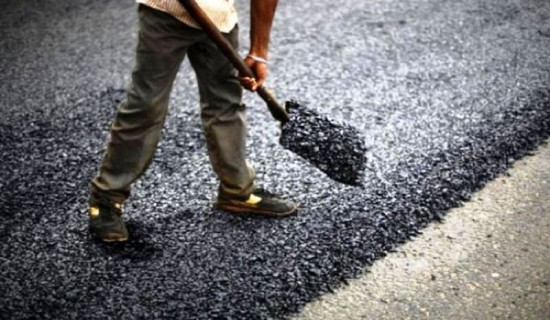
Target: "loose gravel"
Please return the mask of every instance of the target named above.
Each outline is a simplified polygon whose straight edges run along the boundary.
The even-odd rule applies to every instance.
[[[367,159],[366,158],[367,149],[365,145],[364,138],[357,129],[345,124],[336,122],[310,108],[295,101],[288,101],[285,107],[289,110],[290,120],[283,125],[280,138],[280,142],[283,147],[297,154],[325,173],[331,178],[337,181],[354,186],[361,186]]]
[[[0,314],[6,318],[82,319],[241,318],[285,318],[316,297],[339,286],[434,221],[443,219],[446,211],[468,200],[470,195],[550,136],[550,39],[548,35],[550,4],[547,0],[463,0],[457,1],[417,0],[281,2],[272,33],[270,82],[281,97],[296,99],[333,119],[357,128],[367,148],[367,163],[360,188],[335,182],[304,159],[278,145],[280,129],[257,98],[247,94],[249,129],[249,158],[257,170],[261,186],[300,202],[299,215],[281,221],[235,216],[211,208],[217,182],[209,166],[200,126],[196,82],[189,64],[183,64],[175,85],[163,137],[150,170],[135,184],[131,199],[124,206],[132,238],[128,244],[106,245],[93,242],[87,233],[87,182],[96,173],[116,104],[129,78],[136,41],[135,4],[131,1],[48,0],[36,2],[8,0],[0,4],[1,79],[0,84],[0,153],[3,168],[0,172]],[[241,43],[245,44],[249,28],[246,3],[241,3]]]

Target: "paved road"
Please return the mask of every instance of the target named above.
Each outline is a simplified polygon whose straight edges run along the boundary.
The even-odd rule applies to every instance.
[[[368,168],[362,189],[339,184],[278,144],[279,127],[259,100],[247,95],[249,127],[249,158],[257,170],[259,185],[300,202],[300,214],[285,220],[252,219],[231,215],[211,208],[218,182],[210,168],[201,130],[195,77],[189,63],[183,63],[173,89],[170,108],[159,148],[150,169],[134,186],[132,197],[123,205],[133,241],[122,246],[107,246],[91,241],[87,232],[87,183],[97,171],[117,101],[130,76],[137,36],[136,7],[134,0],[54,0],[32,1],[9,0],[0,2],[0,157],[3,168],[0,172],[0,315],[9,314],[13,319],[74,317],[107,318],[164,318],[177,315],[181,318],[283,318],[317,297],[336,288],[437,220],[550,136],[550,2],[546,0],[473,0],[281,1],[273,29],[270,83],[282,98],[296,98],[333,119],[345,121],[361,131],[368,146]],[[242,51],[247,49],[249,25],[247,1],[239,1]],[[433,246],[442,240],[440,256],[454,259],[446,237],[432,237]],[[459,279],[454,285],[460,290],[444,291],[444,296],[468,291]],[[447,273],[439,272],[432,283],[443,284]]]
[[[434,224],[424,230],[423,234],[376,263],[363,275],[333,294],[327,294],[306,306],[295,318],[303,320],[326,319],[518,319],[546,320],[550,314],[550,144],[540,148],[535,156],[518,161],[508,173],[499,177],[475,194],[471,201],[449,213],[442,224]]]

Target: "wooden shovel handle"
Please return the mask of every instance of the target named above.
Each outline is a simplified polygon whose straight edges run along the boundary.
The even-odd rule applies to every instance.
[[[194,0],[178,0],[191,16],[200,26],[203,30],[218,47],[221,51],[230,61],[240,74],[247,77],[254,78],[255,76],[252,70],[245,64],[243,60],[226,38],[221,33],[202,9],[198,5]],[[275,119],[284,123],[289,120],[289,116],[284,106],[279,103],[273,93],[265,87],[261,86],[256,91],[264,101],[265,101],[270,112]]]

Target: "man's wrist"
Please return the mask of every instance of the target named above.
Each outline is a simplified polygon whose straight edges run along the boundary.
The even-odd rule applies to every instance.
[[[264,63],[264,64],[268,64],[268,63],[267,59],[262,58],[251,54],[248,54],[247,57],[257,62]]]
[[[267,48],[256,48],[253,46],[251,46],[251,48],[248,53],[249,55],[261,58],[267,60],[268,52]]]

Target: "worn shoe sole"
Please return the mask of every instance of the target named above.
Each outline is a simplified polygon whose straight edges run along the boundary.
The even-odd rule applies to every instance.
[[[289,216],[297,212],[297,206],[290,210],[286,212],[276,212],[264,210],[257,208],[237,206],[232,204],[222,203],[217,202],[213,205],[218,209],[237,214],[251,214],[264,216],[280,218]]]
[[[107,243],[114,242],[124,242],[128,241],[129,237],[128,235],[124,236],[120,236],[106,237],[101,237],[94,232],[90,230],[90,235],[91,233],[92,238],[103,242],[109,242]]]

